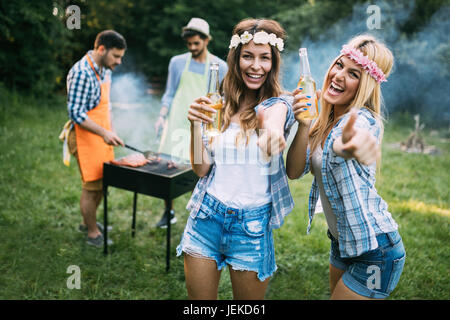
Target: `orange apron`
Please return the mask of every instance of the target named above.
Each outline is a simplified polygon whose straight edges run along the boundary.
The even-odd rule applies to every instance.
[[[83,181],[87,182],[102,179],[103,175],[103,163],[114,159],[114,152],[113,147],[105,143],[102,137],[87,130],[76,124],[75,125],[76,140],[79,162]],[[100,79],[100,78],[95,69],[91,60],[87,54],[86,57],[91,67],[94,71],[101,87],[101,95],[99,104],[94,108],[86,113],[89,118],[96,123],[107,130],[111,130],[109,103],[110,90],[111,80],[105,78],[103,84]]]

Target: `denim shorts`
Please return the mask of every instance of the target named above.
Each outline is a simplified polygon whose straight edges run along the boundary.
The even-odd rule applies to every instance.
[[[348,258],[341,258],[340,255],[338,242],[328,230],[327,235],[331,239],[330,264],[341,270],[346,270],[342,278],[345,285],[350,289],[360,295],[371,298],[387,298],[398,284],[404,266],[406,255],[401,236],[397,231],[381,234],[376,237],[378,244],[376,249],[366,252],[359,256]]]
[[[273,234],[269,227],[269,221],[272,205],[270,203],[260,207],[248,210],[228,207],[212,196],[206,193],[199,211],[195,217],[189,216],[181,241],[177,248],[177,256],[184,252],[192,256],[211,259],[215,261],[219,271],[228,264],[234,270],[256,272],[259,280],[263,281],[274,273],[277,268],[275,261],[274,252]]]

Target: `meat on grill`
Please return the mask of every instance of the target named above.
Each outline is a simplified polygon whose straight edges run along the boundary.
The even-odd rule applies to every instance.
[[[110,161],[112,164],[126,166],[135,167],[139,167],[144,165],[150,162],[143,154],[138,153],[134,153],[119,159]]]
[[[178,168],[177,164],[176,163],[172,161],[168,161],[168,165],[167,168],[170,169]]]

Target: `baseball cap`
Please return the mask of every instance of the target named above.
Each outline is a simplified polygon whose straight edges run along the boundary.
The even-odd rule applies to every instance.
[[[209,25],[204,19],[198,18],[193,18],[189,21],[188,25],[182,28],[182,31],[188,30],[192,30],[197,31],[205,35],[210,39],[212,39],[211,35],[209,33]]]

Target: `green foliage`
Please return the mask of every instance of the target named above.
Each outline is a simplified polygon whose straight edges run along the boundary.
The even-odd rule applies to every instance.
[[[64,49],[67,31],[56,17],[52,15],[53,0],[37,1],[18,0],[16,1],[2,1],[0,7],[0,48],[0,79],[9,87],[20,89],[29,90],[39,94],[51,94],[57,83],[63,81],[62,71],[59,67],[59,58],[65,53],[60,49]]]
[[[263,17],[267,18],[277,11],[282,1],[264,0],[259,1],[257,6],[248,6],[244,0],[216,1],[208,1],[196,0],[187,2],[182,0],[164,1],[142,1],[134,1],[129,13],[135,23],[124,34],[130,45],[130,52],[135,66],[148,76],[164,77],[167,72],[168,63],[171,57],[186,51],[186,47],[181,38],[181,30],[189,21],[191,17],[200,17],[208,21],[213,39],[210,43],[209,50],[216,55],[225,60],[228,52],[229,40],[234,24],[247,17],[259,18]],[[295,3],[303,3],[305,0],[296,0]]]
[[[240,20],[247,17],[276,19],[287,29],[289,39],[286,45],[287,50],[291,49],[288,44],[296,46],[306,37],[316,39],[338,20],[351,14],[353,5],[365,2],[361,0],[332,1],[328,0],[259,0],[257,6],[249,5],[248,1],[240,0],[194,1],[176,0],[111,0],[107,1],[63,0],[28,1],[24,0],[16,1],[2,1],[0,7],[0,44],[2,48],[0,55],[0,77],[7,86],[27,90],[32,88],[37,93],[51,92],[55,87],[63,90],[68,69],[92,47],[96,34],[105,29],[114,29],[123,34],[127,40],[129,49],[124,60],[130,69],[138,70],[149,78],[164,78],[167,72],[167,65],[170,57],[185,51],[185,46],[180,37],[181,29],[194,16],[202,17],[209,22],[213,39],[209,50],[224,59],[228,51],[229,38],[233,27]],[[405,33],[410,34],[418,30],[446,0],[425,1],[417,0],[417,4],[413,12],[413,16],[405,21],[403,28]],[[65,9],[73,3],[81,8],[81,30],[68,30],[65,25],[66,19]],[[441,57],[445,62],[447,50],[441,49]],[[52,14],[54,8],[59,8],[56,16]]]
[[[303,1],[296,6],[288,7],[275,13],[272,18],[281,23],[285,28],[289,37],[296,47],[292,48],[287,46],[287,49],[297,49],[298,45],[307,37],[313,39],[318,39],[320,35],[336,21],[350,14],[351,14],[353,5],[358,2],[350,0],[340,1],[319,0],[315,1]]]

